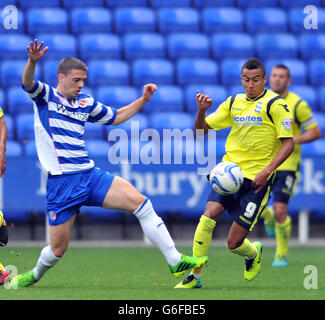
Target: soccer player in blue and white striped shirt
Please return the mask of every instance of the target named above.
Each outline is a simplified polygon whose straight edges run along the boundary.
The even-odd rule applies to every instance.
[[[50,232],[50,245],[43,248],[35,268],[12,279],[10,283],[12,287],[26,287],[40,280],[46,271],[57,263],[64,254],[68,247],[71,229],[76,215],[82,205],[92,205],[125,211],[132,213],[138,218],[144,234],[157,246],[165,257],[173,274],[177,276],[194,267],[199,267],[207,261],[207,257],[196,258],[185,256],[178,252],[163,221],[155,212],[149,199],[137,191],[135,187],[125,180],[95,167],[93,161],[88,158],[83,137],[84,133],[84,126],[87,121],[107,125],[117,125],[126,121],[142,109],[146,102],[150,101],[157,88],[155,84],[148,84],[144,86],[142,96],[127,106],[117,109],[103,105],[92,97],[81,92],[87,77],[87,65],[77,58],[67,58],[62,60],[58,67],[58,84],[56,88],[34,79],[35,70],[37,62],[46,54],[48,47],[43,48],[43,41],[39,45],[36,38],[27,48],[29,58],[23,74],[23,88],[34,102],[34,122],[36,146],[39,159],[42,165],[48,173],[47,190],[47,207]]]

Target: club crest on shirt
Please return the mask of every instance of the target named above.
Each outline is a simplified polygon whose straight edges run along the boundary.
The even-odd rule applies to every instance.
[[[257,102],[255,109],[256,114],[257,113],[260,113],[261,111],[262,106],[262,102]]]
[[[292,120],[291,118],[287,118],[283,120],[282,121],[282,125],[288,130],[290,130],[292,126]]]
[[[56,215],[54,211],[50,211],[52,212],[49,212],[49,215],[51,220],[55,220],[56,219]]]

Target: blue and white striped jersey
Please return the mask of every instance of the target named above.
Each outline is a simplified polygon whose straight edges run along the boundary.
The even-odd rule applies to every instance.
[[[84,133],[84,127],[86,122],[108,125],[114,122],[116,115],[116,109],[106,106],[101,103],[96,101],[89,95],[80,93],[75,100],[68,100],[54,88],[42,82],[35,80],[35,85],[29,92],[23,85],[23,88],[34,102],[34,126],[36,147],[38,156],[41,163],[47,172],[53,175],[69,174],[91,169],[94,165],[93,161],[89,159],[88,154],[85,148]]]

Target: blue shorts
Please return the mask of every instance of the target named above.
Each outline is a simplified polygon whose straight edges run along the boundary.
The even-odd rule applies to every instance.
[[[227,210],[231,217],[233,221],[235,221],[246,229],[250,231],[252,230],[259,217],[261,213],[264,209],[267,203],[269,196],[274,176],[273,174],[269,179],[266,185],[257,193],[255,193],[256,189],[252,187],[252,180],[244,178],[244,181],[242,186],[238,192],[232,195],[224,196],[216,192],[211,188],[211,191],[207,201],[211,201],[220,203]]]
[[[298,179],[298,171],[278,171],[277,170],[275,179],[272,187],[271,192],[273,196],[273,202],[278,202],[286,204],[288,204],[290,199],[291,198]]]
[[[79,212],[79,208],[83,205],[90,206],[102,206],[105,197],[114,179],[115,176],[98,168],[93,168],[93,169],[78,173],[61,175],[48,175],[47,186],[47,208],[49,223],[51,225],[57,225],[62,224],[70,219],[75,214]]]

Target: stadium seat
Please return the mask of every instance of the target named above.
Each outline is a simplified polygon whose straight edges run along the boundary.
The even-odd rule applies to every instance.
[[[244,89],[242,85],[232,85],[234,86],[230,86],[228,90],[228,94],[229,96],[239,94],[245,93]]]
[[[199,33],[172,33],[167,37],[168,53],[170,59],[189,58],[210,58],[210,51],[209,38],[205,34]]]
[[[243,14],[241,10],[236,8],[207,8],[202,10],[202,15],[203,31],[207,33],[212,33],[233,32],[244,32],[244,21]]]
[[[81,93],[89,95],[93,97],[95,97],[94,95],[94,93],[95,95],[94,90],[87,86],[85,86],[81,89]]]
[[[89,86],[95,88],[102,85],[129,85],[130,75],[129,65],[125,61],[121,60],[93,60],[88,63],[89,70],[88,68],[88,80]]]
[[[174,84],[174,71],[173,64],[169,60],[165,59],[140,59],[133,62],[132,67],[132,81],[133,85],[137,86],[141,86],[147,83],[156,83],[157,85],[168,84]]]
[[[58,33],[48,34],[42,34],[44,33],[34,36],[40,41],[44,41],[44,47],[47,46],[50,48],[44,56],[43,55],[42,61],[53,59],[62,59],[68,57],[73,57],[77,56],[77,44],[76,39],[73,35],[69,34],[62,34]]]
[[[5,60],[1,63],[0,67],[1,77],[1,85],[4,89],[5,88],[12,86],[21,86],[22,82],[22,77],[24,69],[26,64],[26,60]],[[36,68],[35,73],[35,77],[40,80],[41,70],[41,65],[40,65]]]
[[[307,101],[309,105],[314,112],[318,111],[318,97],[315,88],[310,86],[304,85],[293,85],[289,87],[290,91],[292,91],[298,95],[303,99]]]
[[[311,60],[308,66],[309,75],[310,79],[309,79],[311,84],[314,86],[320,86],[325,85],[325,59],[319,60],[321,59],[314,59],[316,60]]]
[[[212,36],[211,41],[212,54],[213,58],[219,60],[227,58],[241,59],[248,58],[254,56],[254,50],[253,39],[251,35],[244,33],[229,33],[227,34],[216,34]]]
[[[11,59],[27,59],[27,55],[26,46],[29,44],[30,40],[29,36],[22,34],[0,34],[0,60]]]
[[[320,112],[314,112],[314,116],[317,123],[322,133],[324,134],[325,130],[325,114]],[[323,154],[325,154],[325,148],[323,148]],[[323,141],[325,141],[324,137],[322,140]]]
[[[297,59],[271,59],[266,62],[265,65],[267,75],[270,76],[272,68],[276,65],[279,64],[283,64],[287,66],[289,68],[292,80],[293,85],[303,85],[307,84],[307,68],[305,62],[301,60]]]
[[[8,139],[6,145],[6,157],[18,157],[22,156],[22,148],[20,143],[19,142]]]
[[[214,60],[210,59],[181,59],[176,63],[177,73],[177,82],[180,86],[200,83],[202,84],[207,83],[212,84],[216,84],[218,81],[219,70],[218,65]]]
[[[193,6],[199,9],[206,7],[235,7],[236,5],[236,0],[193,0]]]
[[[269,7],[273,8],[278,6],[278,1],[280,0],[262,0],[264,1],[256,0],[237,0],[237,6],[238,6],[243,9],[250,7]]]
[[[105,5],[105,1],[103,0],[90,0],[92,1],[86,0],[62,0],[63,7],[69,9],[76,7],[102,7]]]
[[[35,140],[30,140],[26,141],[23,145],[23,147],[25,155],[30,156],[37,156],[37,152],[36,147]]]
[[[106,0],[106,3],[109,8],[128,7],[145,7],[149,6],[149,0]]]
[[[288,9],[288,8],[297,7],[302,7],[302,8],[306,6],[307,5],[313,5],[319,7],[321,7],[321,0],[307,0],[309,1],[303,0],[297,0],[293,1],[283,0],[279,0],[279,3],[281,7]]]
[[[299,41],[299,45],[301,56],[304,59],[320,59],[325,58],[325,34],[321,33],[322,34],[305,34],[301,35]]]
[[[4,91],[1,87],[0,90],[0,106],[5,113],[6,111],[5,96]]]
[[[308,26],[310,24],[309,29],[305,28],[305,20],[307,16],[301,8],[294,8],[289,11],[288,19],[291,32],[296,34],[305,33],[317,33],[321,30],[325,30],[325,9],[323,8],[318,8],[317,11],[317,29],[312,29],[311,21],[307,19],[306,22]]]
[[[182,130],[190,128],[190,129],[193,128],[193,120],[191,115],[187,113],[183,112],[155,112],[157,113],[152,113],[149,118],[149,123],[151,127],[159,131],[159,132],[163,132],[163,129],[178,129]]]
[[[114,13],[114,17],[115,31],[118,33],[130,33],[135,32],[133,33],[144,32],[156,32],[156,27],[155,14],[153,10],[149,8],[144,8],[139,7],[137,8],[117,8]]]
[[[143,111],[147,113],[158,112],[173,111],[182,112],[184,108],[183,107],[184,103],[183,98],[183,92],[181,88],[177,86],[167,85],[158,86],[158,89],[153,96],[152,101],[148,102]]]
[[[112,18],[111,13],[108,9],[104,8],[97,8],[76,8],[71,11],[71,31],[76,34],[83,33],[91,33],[98,32],[107,33],[112,32]]]
[[[39,9],[31,9],[27,11],[27,30],[30,35],[34,35],[40,33],[64,33],[68,32],[68,15],[66,11],[60,8],[43,8]]]
[[[13,17],[15,13],[12,9],[6,9],[5,11],[5,6],[1,0],[1,7],[3,4],[2,10],[3,8],[2,13],[0,16],[0,33],[21,33],[19,34],[25,33],[25,15],[23,11],[18,9],[17,10],[17,18],[13,18]],[[14,5],[11,2],[10,5]]]
[[[301,152],[303,156],[310,156],[315,157],[320,156],[324,157],[325,155],[325,139],[318,139],[320,140],[316,140],[310,143],[306,143],[301,145]],[[321,120],[325,121],[325,118]]]
[[[258,56],[261,60],[269,59],[273,59],[282,58],[280,59],[289,58],[297,58],[298,54],[298,47],[296,38],[293,35],[284,33],[277,33],[269,34],[263,33],[265,34],[258,34],[256,37],[256,48]]]
[[[165,58],[166,54],[165,49],[165,41],[162,35],[155,33],[131,33],[125,35],[123,39],[123,43],[124,55],[127,60],[143,59],[148,58]]]
[[[247,30],[250,33],[275,32],[287,32],[287,21],[286,14],[283,9],[275,8],[249,8],[246,12],[245,18],[245,22]]]
[[[198,11],[192,8],[183,8],[162,8],[157,11],[157,19],[159,32],[163,33],[178,32],[200,32],[200,19]]]
[[[32,112],[33,112],[33,102],[28,96],[21,88],[22,87],[12,87],[8,89],[7,98],[8,109],[10,113],[10,114],[15,115],[19,113]]]
[[[106,156],[107,158],[109,147],[109,142],[106,140],[101,139],[103,138],[96,138],[95,136],[91,138],[88,136],[89,137],[85,137],[85,146],[87,151],[90,158],[92,157],[101,156]],[[103,126],[101,126],[97,124],[97,126],[101,127]],[[89,124],[91,123],[87,123],[87,125]]]
[[[165,1],[157,0],[149,0],[151,7],[155,8],[170,7],[191,7],[191,0],[163,0]]]
[[[222,61],[220,66],[221,82],[223,85],[228,86],[240,85],[241,83],[241,69],[244,64],[247,61],[243,59],[226,59]]]
[[[196,97],[197,90],[209,96],[213,101],[213,105],[207,110],[207,114],[214,112],[221,102],[225,101],[226,100],[228,96],[226,88],[222,86],[218,85],[204,85],[196,84],[198,85],[193,85],[187,86],[185,90],[186,110],[191,114],[196,114],[197,110],[196,99],[195,101]]]
[[[121,44],[120,37],[114,34],[98,33],[93,34],[89,33],[87,34],[82,34],[79,38],[79,44],[80,58],[85,61],[92,59],[121,59]]]
[[[32,113],[21,113],[16,116],[16,124],[17,140],[21,142],[27,141],[30,140],[34,140],[34,114]]]
[[[320,87],[319,88],[319,103],[320,111],[324,113],[325,115],[325,85],[324,85]]]
[[[4,116],[7,128],[7,139],[11,139],[11,140],[15,139],[15,132],[14,123],[13,119],[11,115],[5,114],[5,116]]]
[[[48,1],[40,0],[19,0],[19,4],[20,8],[24,10],[32,8],[39,8],[43,7],[50,8],[59,8],[61,4],[61,1],[59,0],[46,0]],[[12,1],[10,1],[11,3],[12,5]]]
[[[96,99],[102,103],[108,106],[113,106],[111,107],[119,108],[127,105],[138,98],[139,97],[137,91],[134,87],[128,86],[100,86],[96,91]]]
[[[49,61],[44,61],[42,65],[43,73],[43,81],[49,85],[55,88],[58,82],[58,78],[57,74],[58,70],[58,66],[61,60],[47,60]]]
[[[87,122],[86,123],[84,127],[84,138],[87,139],[103,139],[104,135],[103,126],[99,124],[95,123]]]

